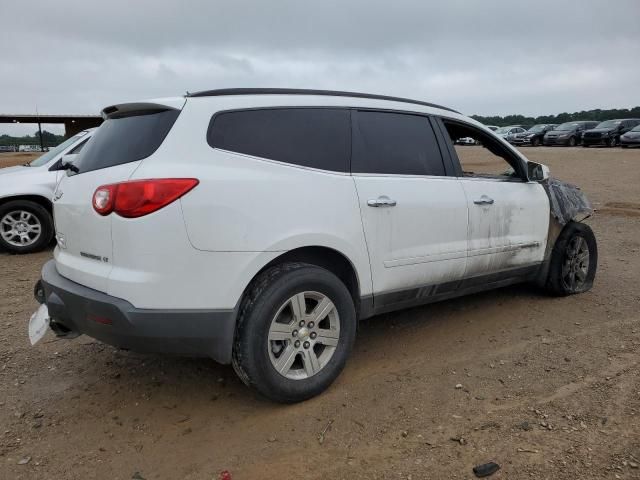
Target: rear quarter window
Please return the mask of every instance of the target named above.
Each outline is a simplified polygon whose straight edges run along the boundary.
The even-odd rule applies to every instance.
[[[180,112],[176,110],[155,110],[136,113],[116,118],[109,118],[100,126],[74,163],[80,173],[92,171],[141,160],[153,154],[162,143],[175,122]]]
[[[348,109],[325,108],[271,108],[263,109],[230,111],[217,113],[211,120],[207,135],[207,141],[211,147],[296,165],[340,172],[348,172],[350,159],[350,113]]]

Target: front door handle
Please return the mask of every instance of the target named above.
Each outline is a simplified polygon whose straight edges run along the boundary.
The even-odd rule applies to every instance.
[[[367,201],[367,205],[371,207],[391,207],[396,206],[397,202],[393,200],[388,197],[383,195],[384,196],[381,196],[376,199],[371,199]]]
[[[494,201],[493,199],[485,195],[483,195],[478,199],[474,200],[474,204],[479,205],[491,205],[495,202]]]

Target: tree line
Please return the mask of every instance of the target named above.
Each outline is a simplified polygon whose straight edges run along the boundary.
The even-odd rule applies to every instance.
[[[27,135],[19,137],[4,134],[0,135],[0,145],[16,145],[14,146],[23,145],[40,145],[40,135],[37,130],[33,135]],[[57,135],[43,129],[42,135],[43,145],[49,147],[56,146],[66,139],[63,135]]]
[[[570,113],[565,112],[555,115],[547,115],[535,117],[520,115],[494,116],[489,116],[471,115],[472,118],[486,125],[506,126],[513,125],[529,125],[550,123],[557,124],[573,121],[583,120],[602,121],[619,118],[640,118],[640,105],[630,109],[596,109]]]

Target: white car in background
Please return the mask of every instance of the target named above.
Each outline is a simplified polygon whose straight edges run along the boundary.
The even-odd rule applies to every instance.
[[[30,253],[43,249],[50,243],[54,233],[52,210],[53,193],[59,179],[75,156],[79,153],[92,136],[95,129],[80,132],[31,162],[23,165],[0,169],[0,251],[4,250],[16,253]]]

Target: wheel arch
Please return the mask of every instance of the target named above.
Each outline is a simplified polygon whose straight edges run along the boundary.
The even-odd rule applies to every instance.
[[[318,266],[326,269],[333,273],[345,284],[351,295],[358,315],[360,314],[361,305],[361,281],[354,263],[343,253],[330,247],[316,245],[295,248],[284,252],[264,265],[253,277],[243,292],[241,299],[242,300],[256,278],[264,271],[274,266],[284,263],[300,262]]]
[[[36,194],[22,194],[18,195],[14,195],[2,197],[0,199],[0,207],[4,205],[9,202],[22,200],[25,201],[30,201],[36,203],[40,205],[47,210],[50,215],[53,216],[53,207],[52,203],[49,199],[44,196]]]

